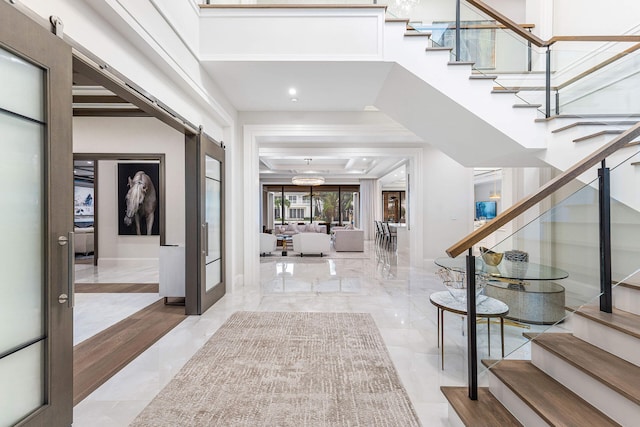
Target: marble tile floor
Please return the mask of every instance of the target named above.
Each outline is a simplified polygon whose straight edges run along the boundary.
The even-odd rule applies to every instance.
[[[437,345],[437,310],[429,301],[429,294],[446,289],[434,273],[436,266],[414,267],[404,257],[378,251],[372,242],[366,242],[365,258],[323,257],[260,257],[260,282],[237,286],[203,315],[189,317],[74,408],[74,427],[116,427],[127,426],[233,312],[241,310],[266,311],[368,312],[374,317],[402,381],[424,426],[447,426],[447,403],[440,391],[440,385],[466,385],[466,336],[460,316],[445,313],[445,370],[440,369],[440,350]],[[505,326],[506,351],[516,350],[519,357],[528,358],[528,346],[523,346],[522,328]],[[479,358],[488,358],[485,327],[479,327],[478,346]],[[492,357],[499,357],[499,326],[491,324]],[[110,276],[109,272],[98,271],[91,273],[96,277]],[[136,274],[132,271],[126,282],[138,282]],[[480,376],[480,384],[487,384],[486,376]],[[76,312],[81,316],[80,306]]]
[[[123,319],[133,314],[160,299],[159,294],[145,293],[110,293],[106,294],[98,293],[77,293],[75,296],[74,319],[74,346]]]
[[[108,267],[98,266],[91,264],[75,264],[75,283],[158,283],[159,268],[157,263],[151,263],[145,262],[140,264],[132,263],[113,265]]]

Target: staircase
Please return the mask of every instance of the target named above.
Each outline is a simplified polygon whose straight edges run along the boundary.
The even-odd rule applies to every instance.
[[[598,307],[586,306],[579,308],[568,322],[573,333],[524,334],[531,340],[531,360],[482,361],[489,369],[489,388],[481,391],[478,402],[454,397],[466,392],[466,388],[443,387],[442,390],[450,403],[449,418],[452,425],[479,426],[501,425],[552,426],[638,426],[640,410],[640,287],[632,284],[622,284],[614,289],[614,309],[612,314],[600,312]],[[483,411],[476,409],[495,399],[502,404],[491,403],[490,415],[484,415]],[[498,416],[505,420],[510,413],[516,421],[495,424],[494,419]]]
[[[461,164],[474,167],[487,166],[496,167],[543,166],[550,165],[560,170],[565,170],[640,120],[640,115],[560,115],[546,120],[538,110],[540,104],[528,104],[518,97],[518,91],[501,89],[494,81],[496,76],[476,74],[469,62],[452,62],[451,49],[429,47],[428,39],[429,33],[418,33],[408,25],[408,20],[392,19],[386,21],[384,59],[395,63],[375,103],[379,109]],[[639,149],[631,145],[611,159],[612,166],[617,158],[626,158]],[[629,173],[634,173],[633,168],[629,168]]]
[[[536,105],[522,103],[516,92],[495,87],[494,76],[474,75],[471,64],[451,62],[450,49],[428,47],[424,37],[420,37],[402,20],[387,21],[385,32],[385,59],[396,63],[375,103],[378,108],[462,164],[473,166],[539,166],[538,160],[564,171],[638,122],[640,115],[561,115],[549,119],[541,118]],[[600,312],[598,307],[582,306],[565,324],[573,333],[524,334],[531,340],[531,360],[482,361],[488,367],[489,387],[479,389],[477,401],[467,398],[467,387],[441,387],[449,403],[449,420],[451,425],[480,426],[631,426],[640,424],[640,286],[621,283],[614,291],[614,311],[610,314]],[[636,184],[637,166],[632,164],[617,172],[616,180],[626,183],[616,191],[612,180],[612,196],[623,201],[636,211],[640,210]],[[608,165],[615,166],[639,150],[640,140],[635,140],[609,158]],[[451,119],[451,115],[460,123],[472,123],[473,136]],[[440,110],[447,110],[448,118],[442,115]]]

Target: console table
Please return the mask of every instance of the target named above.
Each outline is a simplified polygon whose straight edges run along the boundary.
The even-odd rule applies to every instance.
[[[485,295],[504,301],[510,308],[508,319],[533,324],[553,324],[563,319],[565,312],[565,287],[551,281],[565,279],[570,274],[562,269],[544,265],[526,262],[512,262],[504,260],[495,267],[487,265],[480,257],[476,257],[476,273],[483,275],[488,280],[484,291]],[[452,258],[442,257],[435,260],[437,266],[461,272],[466,272],[466,262],[465,257]]]

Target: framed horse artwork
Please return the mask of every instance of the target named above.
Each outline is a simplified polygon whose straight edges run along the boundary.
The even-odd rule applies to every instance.
[[[160,213],[159,205],[160,201],[159,180],[159,163],[118,163],[118,235],[159,235]]]

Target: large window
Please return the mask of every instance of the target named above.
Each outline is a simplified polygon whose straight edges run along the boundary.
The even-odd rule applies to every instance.
[[[324,190],[314,191],[312,195],[313,221],[336,225],[340,224],[339,207],[339,191],[328,189]]]
[[[273,220],[274,224],[309,222],[338,225],[356,224],[354,216],[358,209],[354,205],[354,200],[358,201],[359,185],[351,186],[321,186],[313,187],[291,186],[265,186],[266,193],[272,195],[269,196],[268,209],[274,213]],[[266,223],[264,228],[269,228]]]

